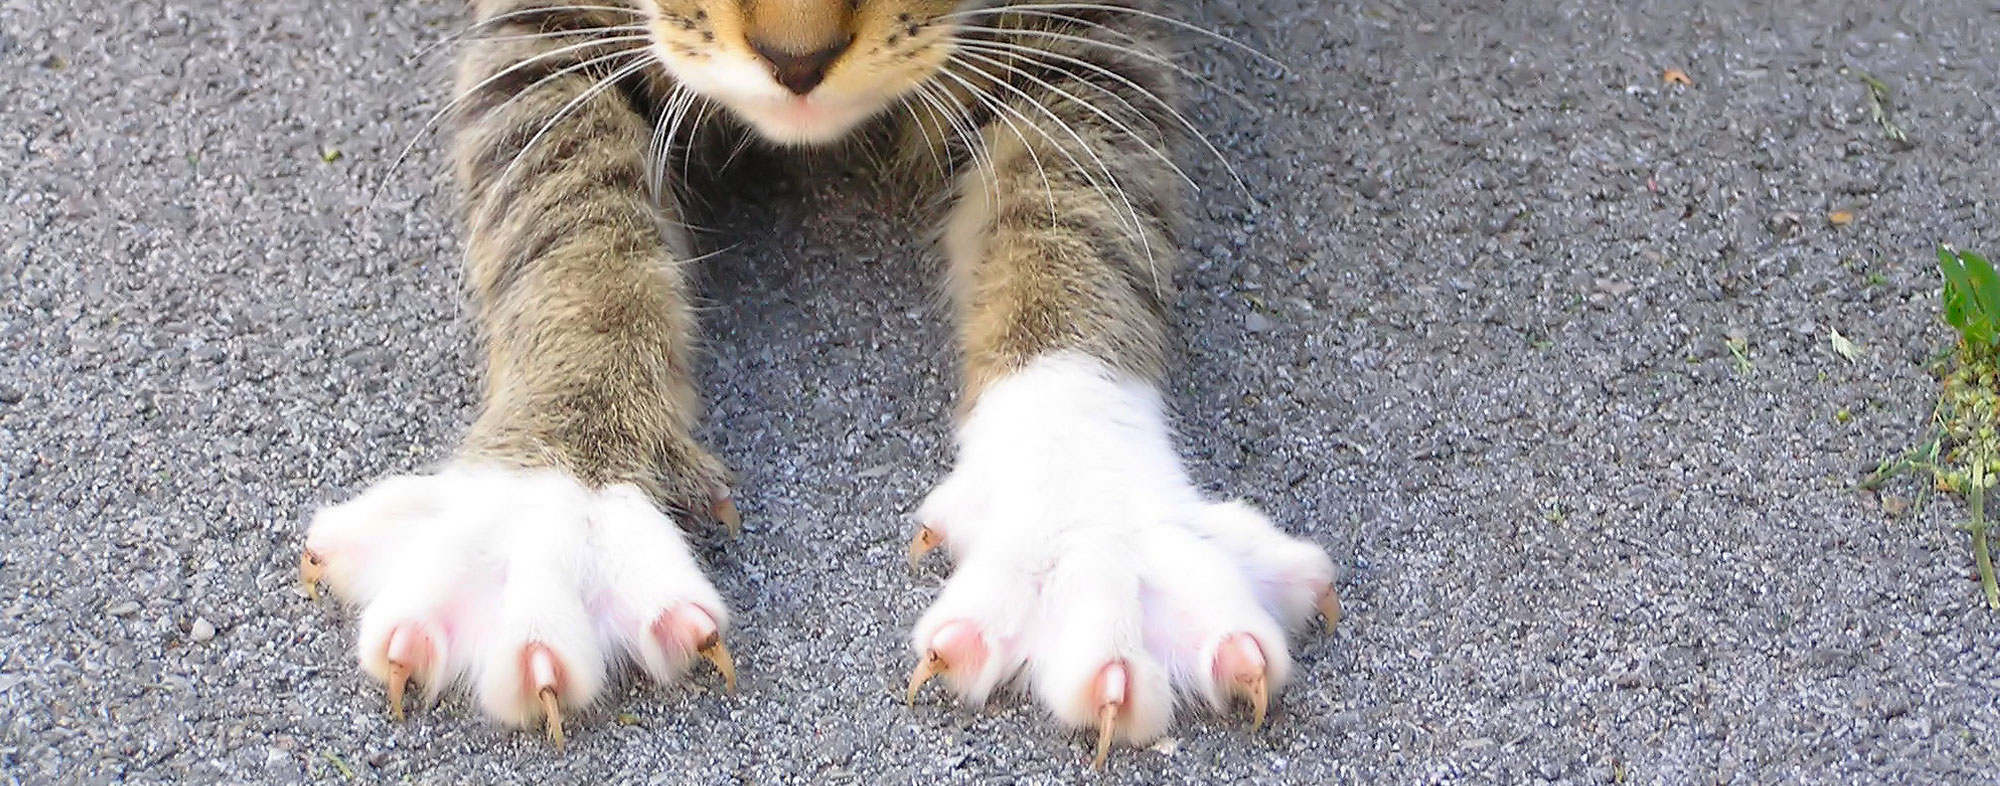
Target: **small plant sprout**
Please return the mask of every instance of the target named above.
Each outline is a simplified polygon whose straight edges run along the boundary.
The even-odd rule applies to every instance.
[[[1985,515],[1986,493],[2000,483],[2000,274],[1980,255],[1940,244],[1937,254],[1944,280],[1942,303],[1944,320],[1958,332],[1954,366],[1942,379],[1940,400],[1932,415],[1933,431],[1924,444],[1893,461],[1886,461],[1860,484],[1870,489],[1901,473],[1918,469],[1931,472],[1936,489],[1966,496],[1971,520],[1958,526],[1971,534],[1975,566],[1989,607],[2000,611],[2000,585],[1996,580],[1989,547],[1990,524]]]
[[[1959,332],[1964,343],[1990,350],[1996,341],[1996,325],[2000,325],[2000,278],[1986,259],[1973,252],[1960,251],[1948,245],[1939,245],[1937,253],[1944,278],[1943,303],[1946,321]]]
[[[1733,335],[1725,335],[1724,343],[1731,355],[1739,375],[1748,376],[1755,370],[1749,356],[1749,338],[1745,335]]]

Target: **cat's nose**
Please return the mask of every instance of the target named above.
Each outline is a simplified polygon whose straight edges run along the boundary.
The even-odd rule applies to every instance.
[[[752,41],[752,48],[768,63],[776,81],[797,95],[806,95],[823,82],[829,68],[849,46],[850,38],[831,46],[805,53],[796,53],[758,41]]]

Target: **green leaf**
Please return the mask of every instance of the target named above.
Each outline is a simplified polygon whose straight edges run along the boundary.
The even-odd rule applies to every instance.
[[[1992,266],[1976,254],[1968,252],[1959,252],[1957,255],[1965,272],[1971,281],[1973,298],[1986,322],[1989,326],[2000,319],[2000,276],[1996,275]]]
[[[1941,244],[1937,247],[1937,252],[1940,269],[1946,281],[1945,291],[1948,295],[1954,293],[1963,294],[1969,292],[1971,283],[1954,249],[1947,245]]]
[[[1944,297],[1944,316],[1947,323],[1963,334],[1969,329],[1968,317],[1965,312],[1964,296],[1948,287]]]
[[[2000,275],[1987,260],[1975,252],[1964,250],[1956,250],[1957,256],[1972,282],[1975,294],[1984,312],[1995,325],[2000,325]]]
[[[1946,321],[1957,329],[1968,343],[1990,343],[1994,313],[1983,312],[1982,305],[1976,294],[1972,275],[1956,250],[1949,245],[1939,244],[1937,248],[1940,269],[1946,281],[1942,296]]]

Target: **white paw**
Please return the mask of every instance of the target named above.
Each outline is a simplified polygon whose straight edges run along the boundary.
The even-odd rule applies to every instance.
[[[733,669],[719,637],[728,620],[726,608],[697,565],[678,527],[631,484],[590,490],[564,472],[460,464],[429,476],[397,476],[380,482],[350,502],[320,510],[310,527],[300,569],[309,593],[322,581],[360,613],[357,653],[362,669],[387,685],[392,712],[400,717],[405,684],[414,679],[432,697],[464,678],[471,682],[485,714],[516,726],[542,719],[560,744],[562,709],[586,705],[600,692],[621,652],[662,682],[679,677],[697,653],[713,660],[733,686]]]
[[[1169,728],[1177,695],[1193,696],[1220,712],[1240,697],[1260,723],[1266,702],[1291,675],[1286,631],[1321,609],[1330,627],[1338,616],[1333,565],[1322,549],[1279,532],[1266,517],[1244,504],[1206,502],[1187,478],[1173,449],[1158,394],[1087,357],[1054,354],[990,386],[960,429],[958,466],[918,510],[920,529],[910,551],[913,560],[940,543],[952,553],[957,569],[915,629],[913,643],[920,662],[909,692],[938,674],[964,698],[977,704],[1024,671],[1036,697],[1067,725],[1099,727],[1099,762],[1114,734],[1134,744],[1146,744]]]

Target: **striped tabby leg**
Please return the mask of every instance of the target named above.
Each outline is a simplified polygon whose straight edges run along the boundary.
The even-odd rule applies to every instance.
[[[560,744],[563,714],[594,698],[622,650],[659,679],[673,679],[698,657],[709,659],[733,684],[733,667],[720,638],[729,616],[666,510],[686,516],[731,518],[723,467],[690,439],[697,403],[687,369],[694,316],[686,295],[684,242],[668,234],[648,187],[650,127],[623,92],[638,46],[602,29],[637,21],[622,12],[534,11],[520,0],[484,0],[458,66],[462,109],[456,140],[457,172],[467,195],[469,282],[486,351],[484,405],[457,458],[435,475],[391,477],[346,504],[322,510],[313,522],[302,567],[310,584],[324,581],[360,611],[359,658],[364,669],[387,684],[391,710],[400,715],[405,688],[414,683],[433,694],[468,676],[487,715],[517,724],[539,723]]]
[[[946,234],[966,367],[966,410],[955,469],[921,506],[913,556],[943,544],[956,560],[954,574],[915,628],[913,646],[921,661],[910,694],[935,675],[975,703],[1025,669],[1036,697],[1067,725],[1097,728],[1099,763],[1114,739],[1143,745],[1169,728],[1177,692],[1221,711],[1240,701],[1257,724],[1292,670],[1286,631],[1318,611],[1334,619],[1333,566],[1322,549],[1286,535],[1247,504],[1210,502],[1191,484],[1173,448],[1158,385],[1163,366],[1162,309],[1173,253],[1168,236],[1174,173],[1153,151],[1166,147],[1155,132],[1174,121],[1141,113],[1144,96],[1095,102],[1096,110],[1068,98],[1123,90],[1114,79],[1088,84],[1052,69],[1031,78],[1012,72],[1013,87],[981,90],[1002,108],[985,129],[988,153],[964,183]]]

